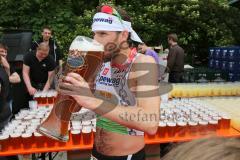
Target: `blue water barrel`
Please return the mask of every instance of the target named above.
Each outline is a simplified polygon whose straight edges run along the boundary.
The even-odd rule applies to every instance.
[[[236,53],[237,61],[240,61],[240,47],[237,47],[236,49]]]
[[[228,73],[228,80],[232,82],[237,81],[239,81],[240,79],[240,74],[234,73],[230,73],[232,72]]]
[[[214,47],[210,47],[212,48],[209,48],[209,59],[213,59],[214,57],[215,48]]]
[[[210,59],[209,62],[209,68],[212,68],[213,70],[214,66],[214,59]]]
[[[220,69],[221,68],[220,63],[220,61],[218,60],[214,60],[214,67],[212,68],[216,69]]]
[[[240,63],[233,61],[229,61],[231,62],[228,62],[227,70],[230,72],[234,73],[238,73],[238,64]]]
[[[222,61],[221,68],[223,71],[227,71],[228,69],[228,65],[227,67],[228,63],[227,61]]]
[[[221,59],[224,61],[228,60],[228,51],[229,49],[225,47],[225,49],[224,47],[221,51]]]
[[[240,59],[237,63],[236,61],[237,65],[237,71],[240,75]]]
[[[214,59],[216,60],[220,60],[221,58],[221,48],[216,48],[214,54]]]
[[[238,51],[236,47],[231,47],[229,48],[228,59],[230,61],[237,61],[238,59],[238,52],[237,54]]]

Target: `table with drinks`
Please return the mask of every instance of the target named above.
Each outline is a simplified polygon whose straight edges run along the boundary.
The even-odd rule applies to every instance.
[[[41,134],[36,130],[39,125],[47,119],[51,112],[57,96],[57,92],[53,90],[46,92],[37,92],[34,97],[34,100],[29,102],[30,109],[22,109],[5,127],[1,132],[0,137],[1,146],[0,147],[0,156],[4,156],[22,154],[27,154],[48,152],[52,152],[72,150],[84,150],[91,149],[93,145],[94,134],[96,131],[96,117],[95,113],[89,110],[82,108],[79,112],[73,113],[68,126],[68,132],[69,140],[65,142],[58,141],[47,137]],[[227,137],[240,137],[240,128],[236,127],[232,123],[232,119],[230,115],[222,110],[218,110],[213,104],[198,98],[188,98],[174,98],[166,102],[161,102],[161,112],[158,130],[155,135],[149,135],[145,134],[145,140],[146,144],[154,144],[172,142],[177,142],[188,141],[200,138],[212,136]],[[238,97],[235,98],[239,101]]]

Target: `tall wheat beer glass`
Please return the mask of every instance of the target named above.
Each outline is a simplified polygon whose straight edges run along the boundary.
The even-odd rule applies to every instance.
[[[74,72],[79,74],[88,82],[94,82],[95,78],[100,70],[103,60],[103,53],[104,49],[102,45],[95,41],[89,38],[81,36],[75,38],[70,47],[66,65],[63,70],[63,76],[70,72]],[[56,101],[50,114],[48,118],[39,126],[37,130],[41,133],[49,137],[62,141],[66,142],[69,138],[68,131],[69,122],[71,117],[72,112],[75,112],[81,109],[81,108],[71,96],[58,94]],[[91,88],[92,91],[95,88]]]

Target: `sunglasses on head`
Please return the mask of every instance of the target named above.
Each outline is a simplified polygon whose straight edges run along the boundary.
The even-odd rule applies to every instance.
[[[104,5],[102,6],[101,7],[101,12],[104,13],[112,15],[118,17],[121,23],[124,23],[122,21],[122,17],[121,16],[116,9],[108,5]]]

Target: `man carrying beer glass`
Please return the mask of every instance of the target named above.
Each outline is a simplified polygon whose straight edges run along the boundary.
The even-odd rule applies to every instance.
[[[141,160],[145,159],[145,155],[144,148],[145,144],[144,139],[144,132],[151,135],[155,134],[157,130],[159,121],[159,112],[160,100],[158,82],[158,70],[156,62],[152,57],[139,54],[135,48],[129,48],[131,41],[143,43],[131,26],[130,18],[124,10],[119,9],[117,10],[110,6],[100,6],[99,11],[94,15],[93,19],[92,30],[94,34],[94,39],[104,45],[104,63],[95,81],[96,87],[96,93],[100,93],[100,96],[93,95],[87,82],[78,74],[74,73],[70,73],[65,77],[63,82],[59,86],[59,93],[71,95],[76,100],[79,105],[96,112],[98,116],[97,121],[97,126],[91,160]],[[113,99],[117,99],[117,103],[113,103]]]

